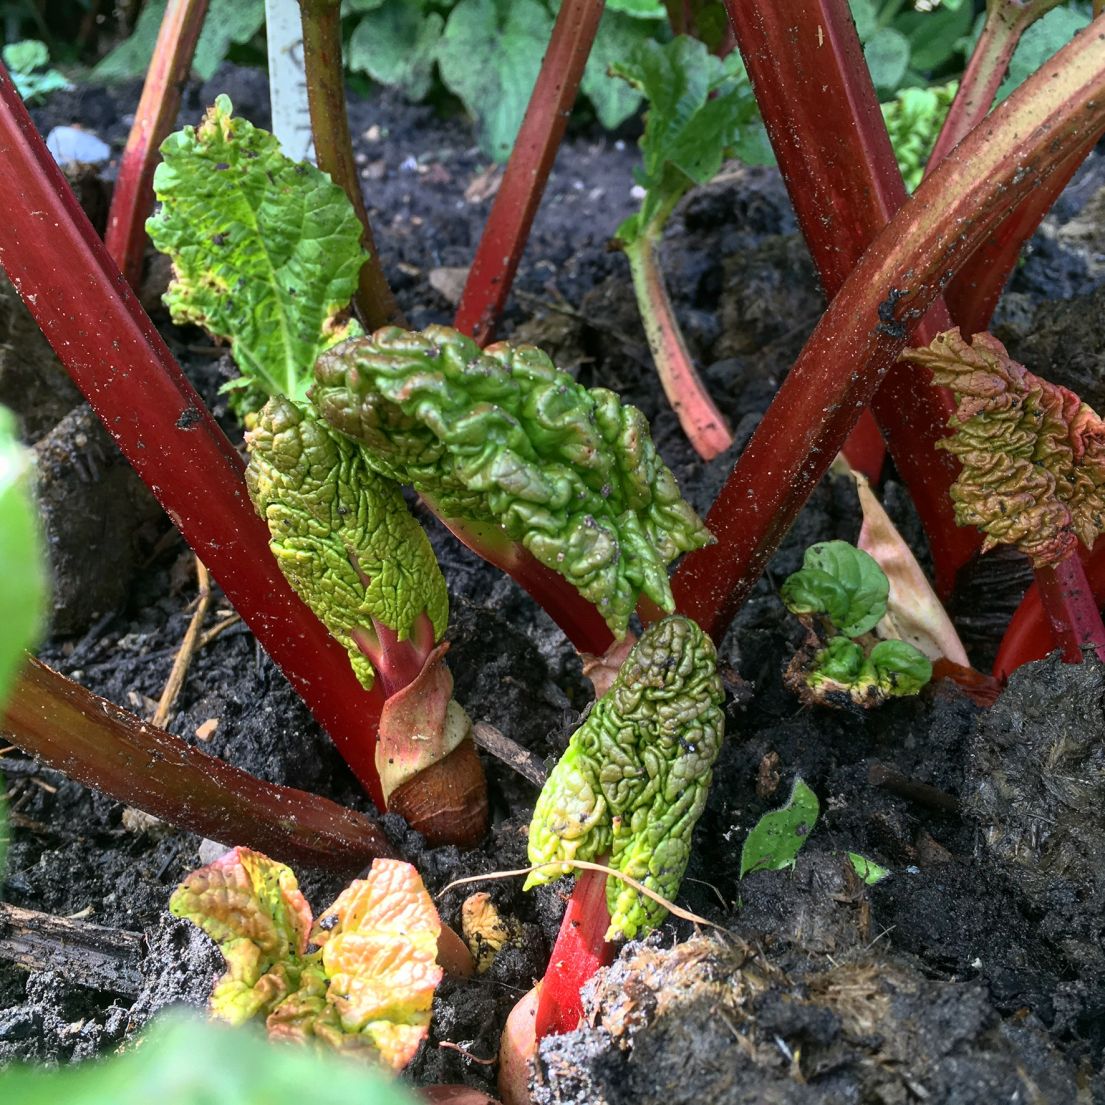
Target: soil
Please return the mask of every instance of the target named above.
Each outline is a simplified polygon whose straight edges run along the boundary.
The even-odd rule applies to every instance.
[[[588,1024],[543,1044],[535,1091],[540,1102],[811,1102],[1105,1102],[1105,833],[1100,796],[1105,776],[1105,670],[1095,662],[1069,668],[1052,659],[1022,669],[988,713],[947,682],[869,713],[801,708],[781,679],[802,632],[781,606],[776,587],[814,540],[857,537],[858,505],[844,481],[828,478],[817,489],[719,650],[730,688],[727,736],[680,900],[722,931],[673,920],[647,941],[630,945],[588,991]],[[692,351],[737,434],[733,450],[706,466],[691,453],[655,383],[623,260],[605,242],[633,206],[634,136],[575,132],[561,150],[501,333],[539,342],[585,384],[612,387],[647,413],[659,448],[696,507],[706,509],[823,306],[777,172],[733,167],[682,205],[664,247],[669,284]],[[202,1005],[220,959],[204,936],[165,912],[172,887],[200,861],[200,839],[145,818],[7,751],[10,834],[4,902],[143,936],[139,961],[112,989],[56,965],[33,972],[0,960],[0,1059],[66,1063],[112,1049],[168,1003]],[[190,555],[89,418],[58,385],[32,395],[23,428],[37,445],[58,587],[52,633],[40,655],[66,675],[146,717],[163,686],[196,596]],[[385,268],[413,325],[449,321],[457,268],[468,264],[489,206],[489,174],[466,124],[386,96],[352,105],[352,127]],[[468,710],[551,763],[591,700],[577,659],[545,613],[421,512],[451,586],[455,696]],[[272,781],[288,783],[370,811],[351,774],[250,633],[238,624],[198,653],[168,729],[194,742],[205,721],[219,721],[203,748]],[[1097,154],[1080,173],[1014,276],[996,331],[1038,372],[1095,396],[1105,358],[1105,158]],[[505,1014],[543,972],[568,883],[522,893],[515,879],[485,885],[500,910],[524,925],[525,940],[500,955],[487,975],[441,985],[430,1038],[406,1076],[416,1083],[465,1082],[494,1092],[493,1058]],[[428,848],[395,817],[384,828],[435,894],[453,878],[522,865],[535,787],[486,756],[493,816],[491,837],[473,852]],[[793,870],[738,876],[741,841],[763,812],[780,805],[798,775],[819,794],[822,814]],[[986,563],[963,588],[956,608],[975,663],[985,665],[1024,579],[1002,559]],[[138,90],[133,86],[58,94],[35,118],[40,128],[79,121],[121,150]],[[240,437],[216,391],[231,366],[202,334],[172,328],[162,311],[157,318],[180,360],[230,432]],[[229,68],[187,93],[181,120],[194,122],[217,91],[229,91],[238,112],[266,125],[266,86],[259,73]],[[0,315],[0,394],[13,403],[22,362],[51,360],[8,298]],[[924,553],[917,522],[891,472],[881,490],[904,533]],[[300,881],[317,911],[341,889],[332,876],[304,869]],[[872,887],[856,876],[848,851],[876,860],[891,873]],[[457,925],[463,892],[438,898],[444,920]]]

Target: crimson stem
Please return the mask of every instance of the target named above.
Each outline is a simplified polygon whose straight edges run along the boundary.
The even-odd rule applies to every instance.
[[[506,302],[574,102],[604,8],[604,0],[563,0],[525,115],[471,267],[454,320],[455,328],[473,337],[482,346],[491,340]]]
[[[302,20],[305,73],[312,129],[318,166],[342,188],[353,205],[362,226],[362,242],[370,257],[360,270],[358,289],[354,296],[354,304],[362,322],[370,331],[386,325],[407,325],[384,273],[357,174],[349,128],[343,79],[340,0],[299,0]]]
[[[834,298],[866,249],[907,198],[846,0],[790,0],[785,4],[755,4],[747,0],[726,0],[727,11],[796,214],[828,299]],[[899,365],[887,373],[872,405],[901,476],[908,487],[930,541],[939,592],[949,594],[958,571],[980,546],[978,534],[956,526],[948,492],[958,473],[958,463],[934,444],[947,433],[947,422],[956,407],[946,390],[932,388],[926,372]],[[946,310],[937,304],[916,334],[920,343],[951,327]],[[872,441],[869,429],[863,438],[849,439],[846,455],[866,471],[871,467]],[[842,362],[838,371],[855,367]]]
[[[986,127],[972,131],[924,182],[867,250],[828,307],[706,518],[719,543],[687,555],[673,580],[678,607],[718,640],[866,405],[945,284],[1002,220],[1033,190],[1044,185],[1105,122],[1105,21],[1099,17],[993,112]]]
[[[112,196],[105,238],[106,247],[130,285],[137,290],[141,281],[146,240],[145,221],[153,203],[153,175],[159,159],[158,149],[174,125],[180,106],[183,85],[187,81],[196,45],[208,9],[208,0],[169,0],[164,14],[135,117],[121,161]]]
[[[628,259],[636,298],[651,352],[664,392],[688,439],[702,458],[709,461],[732,446],[733,437],[725,418],[715,405],[695,367],[675,316],[657,256],[660,232],[647,227],[622,247]],[[661,228],[668,215],[666,210],[658,221]]]
[[[124,454],[220,584],[229,599],[327,731],[354,772],[378,804],[382,801],[374,759],[374,740],[383,700],[381,691],[366,692],[357,681],[342,648],[288,586],[268,548],[269,532],[248,501],[241,459],[214,420],[107,253],[33,125],[5,70],[0,66],[0,147],[5,153],[5,170],[0,175],[0,204],[8,215],[0,223],[0,263],[69,373]]]
[[[189,831],[229,844],[242,843],[290,864],[303,864],[354,873],[378,857],[395,857],[395,852],[382,832],[368,817],[316,795],[263,781],[187,744],[183,739],[144,722],[30,657],[0,715],[0,733],[28,754],[77,781]]]

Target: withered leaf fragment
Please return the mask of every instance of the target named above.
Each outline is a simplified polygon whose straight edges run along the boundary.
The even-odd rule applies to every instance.
[[[932,369],[934,383],[954,390],[960,405],[950,424],[956,433],[938,443],[959,458],[964,468],[952,489],[957,522],[976,526],[985,533],[984,551],[1000,544],[1013,545],[1030,557],[1037,568],[1056,564],[1074,554],[1078,540],[1088,548],[1105,529],[1105,423],[1070,390],[1040,378],[1010,357],[1001,342],[988,333],[976,334],[969,344],[956,328],[939,335],[927,348],[908,350],[904,358]]]

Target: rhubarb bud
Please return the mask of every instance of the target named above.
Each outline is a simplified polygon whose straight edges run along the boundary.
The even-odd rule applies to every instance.
[[[666,611],[674,609],[666,568],[679,553],[706,545],[711,539],[654,449],[644,415],[605,389],[585,389],[534,346],[497,343],[481,351],[475,342],[449,327],[433,326],[420,334],[389,327],[326,352],[315,365],[317,383],[311,394],[322,416],[336,429],[362,443],[377,470],[431,498],[444,515],[498,525],[508,539],[520,542],[543,564],[562,575],[598,608],[615,634],[621,637],[641,592]]]
[[[653,625],[634,647],[608,693],[596,703],[551,774],[539,798],[530,827],[529,858],[532,865],[577,859],[592,860],[609,849],[610,865],[669,900],[676,895],[688,861],[692,831],[705,806],[715,760],[724,734],[723,692],[713,644],[695,623],[678,615]],[[609,877],[606,890],[611,922],[606,939],[620,935],[630,939],[655,927],[665,917],[665,908],[614,877]],[[525,887],[537,886],[573,869],[568,861],[555,868],[530,874]]]
[[[272,550],[292,586],[348,652],[355,674],[367,689],[375,682],[371,656],[382,654],[380,626],[402,641],[426,632],[421,616],[428,615],[434,641],[444,633],[448,619],[448,597],[444,580],[425,533],[410,514],[398,486],[367,466],[362,450],[283,397],[271,399],[260,414],[257,427],[246,436],[250,454],[245,480],[256,508],[269,525]],[[423,658],[434,642],[419,641]]]
[[[907,350],[904,358],[932,369],[934,384],[953,389],[960,404],[950,424],[956,434],[937,443],[958,457],[964,467],[951,492],[959,525],[977,525],[985,534],[984,551],[1000,544],[1011,544],[1030,557],[1037,568],[1054,565],[1074,554],[1079,539],[1088,549],[1105,528],[1105,423],[1070,390],[1040,379],[1008,355],[1003,345],[989,334],[976,334],[969,345],[955,328],[937,336],[928,348]]]

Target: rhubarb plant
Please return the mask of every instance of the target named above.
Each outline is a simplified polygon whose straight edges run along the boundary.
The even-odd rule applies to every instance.
[[[715,177],[726,157],[738,156],[748,164],[771,161],[754,97],[739,55],[734,51],[723,60],[709,53],[701,41],[680,35],[664,46],[652,41],[642,43],[624,60],[611,65],[611,72],[641,92],[649,103],[641,139],[642,163],[634,175],[644,192],[641,208],[618,226],[614,241],[628,259],[636,298],[652,355],[666,395],[694,447],[707,461],[729,447],[733,439],[725,418],[713,402],[695,368],[673,310],[658,257],[664,227],[676,205],[689,189]]]
[[[228,969],[216,983],[210,1001],[211,1016],[234,1025],[262,1016],[271,1039],[311,1040],[340,1052],[400,1070],[410,1062],[428,1031],[433,995],[443,973],[436,961],[441,922],[415,868],[398,860],[375,860],[366,877],[355,880],[315,922],[291,869],[249,849],[237,848],[188,876],[173,895],[169,906],[174,915],[193,921],[219,945]]]
[[[526,880],[527,889],[573,871],[573,860],[597,860],[609,853],[609,865],[670,901],[676,895],[689,859],[692,832],[705,806],[715,761],[724,733],[723,693],[714,646],[693,621],[676,615],[651,626],[634,647],[608,693],[598,700],[548,778],[536,805],[529,833],[529,860],[538,867]],[[667,913],[665,907],[611,875],[605,884],[610,923],[606,938],[633,938],[654,928]]]
[[[803,622],[808,638],[786,672],[786,682],[807,702],[829,705],[854,704],[863,707],[873,707],[892,697],[914,696],[931,680],[932,662],[914,646],[902,640],[884,640],[872,643],[871,632],[886,614],[889,589],[888,579],[872,556],[841,540],[812,545],[803,556],[803,568],[789,576],[780,590],[783,603]]]
[[[507,540],[519,542],[544,565],[558,573],[599,610],[615,637],[622,638],[640,594],[667,612],[674,608],[666,567],[681,553],[709,543],[709,533],[681,495],[672,474],[655,450],[644,415],[606,389],[583,387],[534,346],[497,343],[481,351],[475,342],[449,327],[433,326],[420,333],[388,327],[330,350],[319,358],[312,398],[323,418],[336,430],[362,444],[366,462],[386,477],[414,487],[438,514],[493,526]]]
[[[244,417],[257,410],[269,395],[282,394],[302,403],[316,356],[326,348],[362,331],[347,311],[367,255],[361,245],[361,225],[343,191],[314,166],[286,158],[274,136],[233,115],[230,99],[219,95],[199,127],[188,126],[168,137],[161,147],[163,160],[154,176],[154,190],[162,208],[146,225],[155,246],[173,259],[174,277],[165,300],[176,323],[195,323],[228,343],[242,376],[225,384],[235,410]]]

